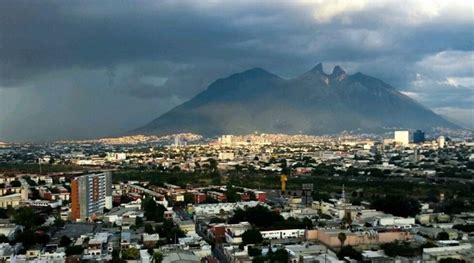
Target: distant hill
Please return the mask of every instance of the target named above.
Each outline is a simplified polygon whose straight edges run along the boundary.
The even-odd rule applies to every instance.
[[[217,80],[205,90],[190,100],[174,108],[133,133],[154,134],[159,135],[189,132],[210,136],[225,134],[248,134],[256,131],[264,133],[309,134],[331,134],[343,131],[377,131],[384,128],[427,129],[438,127],[455,128],[459,127],[436,114],[381,80],[361,73],[350,75],[337,65],[331,74],[326,74],[321,63],[311,70],[293,79],[285,79],[259,68],[252,69]]]

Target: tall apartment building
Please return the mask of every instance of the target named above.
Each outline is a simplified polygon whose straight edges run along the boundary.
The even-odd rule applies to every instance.
[[[409,143],[409,131],[395,131],[394,134],[394,142],[403,145],[408,145]]]
[[[75,178],[71,183],[71,219],[74,220],[81,221],[103,213],[103,208],[112,209],[112,192],[111,188],[112,180],[110,172],[104,172],[106,173],[84,175]]]
[[[416,130],[413,134],[413,142],[416,143],[421,143],[425,142],[425,134],[424,132],[420,130]]]

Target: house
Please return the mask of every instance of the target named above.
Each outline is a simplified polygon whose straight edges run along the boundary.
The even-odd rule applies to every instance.
[[[297,238],[304,238],[305,236],[305,229],[286,229],[284,230],[276,230],[264,231],[260,231],[261,234],[264,239],[278,239]]]
[[[169,253],[165,255],[162,261],[162,263],[200,263],[200,258],[199,258],[191,252],[187,251],[179,251],[175,252]]]
[[[143,246],[146,248],[154,248],[159,240],[159,234],[151,234],[143,233],[142,236]]]

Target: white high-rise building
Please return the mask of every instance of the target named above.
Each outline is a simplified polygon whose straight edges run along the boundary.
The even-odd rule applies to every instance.
[[[395,131],[394,134],[394,142],[403,145],[409,145],[409,131]]]
[[[444,148],[445,144],[445,137],[443,136],[439,136],[437,141],[438,143],[438,147],[440,148]]]

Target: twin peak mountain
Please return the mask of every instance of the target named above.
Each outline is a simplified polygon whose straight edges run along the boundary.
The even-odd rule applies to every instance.
[[[317,135],[338,133],[344,131],[377,132],[387,128],[420,129],[428,130],[436,127],[459,128],[379,79],[359,73],[350,75],[337,65],[331,74],[326,74],[321,63],[309,71],[295,78],[284,79],[261,68],[255,68],[217,80],[205,90],[186,102],[174,108],[133,133],[162,135],[189,132],[210,136],[226,134],[249,134],[257,131],[263,133],[306,134]]]

